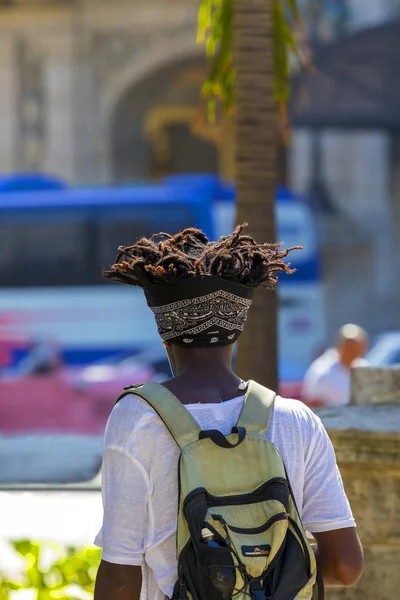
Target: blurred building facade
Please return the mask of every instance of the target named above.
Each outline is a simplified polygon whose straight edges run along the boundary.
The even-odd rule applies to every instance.
[[[291,151],[290,178],[295,190],[309,194],[316,178],[326,206],[320,215],[327,321],[327,333],[333,336],[337,328],[347,320],[362,324],[372,335],[382,331],[400,328],[398,313],[398,301],[400,290],[397,262],[400,251],[400,177],[399,135],[397,131],[379,128],[371,123],[367,129],[338,128],[320,127],[317,134],[319,139],[315,149],[315,131],[309,128],[295,129]],[[316,31],[321,41],[332,42],[343,34],[349,35],[363,29],[373,28],[399,18],[400,1],[396,0],[326,0],[328,9],[324,15],[314,11],[323,4],[313,0],[301,0]],[[376,81],[376,90],[387,97],[391,95],[390,82],[382,77]],[[362,82],[363,62],[369,61],[368,42],[356,61]],[[366,85],[363,93],[368,94],[369,90]]]
[[[233,175],[232,133],[228,128],[224,133],[222,143],[196,138],[191,130],[206,69],[203,47],[196,44],[197,0],[155,0],[146,4],[135,0],[0,0],[0,168],[2,172],[43,170],[75,183],[107,183],[149,178],[177,172],[218,172],[227,178]],[[353,132],[332,130],[322,132],[320,161],[331,200],[341,218],[323,217],[333,225],[323,230],[322,238],[326,287],[327,329],[329,335],[345,321],[355,320],[374,333],[393,327],[397,317],[396,303],[400,290],[396,268],[400,237],[398,189],[400,182],[400,150],[383,131]],[[325,0],[326,13],[315,15],[320,9],[322,0],[300,0],[309,19],[317,24],[318,35],[325,40],[362,27],[371,26],[390,17],[400,4],[397,0]],[[312,136],[307,129],[294,130],[290,158],[289,179],[296,190],[307,193],[312,175]]]
[[[214,147],[190,135],[190,125],[196,105],[201,82],[205,72],[203,47],[196,45],[197,3],[178,0],[152,2],[87,0],[72,2],[16,0],[0,7],[0,82],[3,93],[0,102],[0,120],[2,133],[0,141],[0,163],[2,172],[21,170],[39,170],[49,172],[75,182],[104,182],[148,177],[182,166],[183,171],[192,152],[205,162],[202,171],[218,171],[218,153]],[[189,145],[189,152],[180,152],[182,143]]]

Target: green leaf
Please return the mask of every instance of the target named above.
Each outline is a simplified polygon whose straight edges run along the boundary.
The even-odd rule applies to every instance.
[[[84,557],[89,561],[99,563],[101,559],[101,549],[99,548],[86,548],[82,550]]]
[[[66,588],[63,588],[63,589],[59,591],[55,591],[43,589],[38,592],[37,596],[37,600],[72,600],[72,598],[67,592]]]
[[[30,590],[36,592],[35,600],[79,600],[93,595],[95,580],[98,566],[101,556],[101,551],[96,548],[81,548],[77,549],[69,547],[62,548],[53,544],[43,545],[27,540],[20,540],[11,544],[14,548],[26,561],[25,573],[21,573],[21,578],[15,581],[5,574],[0,573],[0,600],[9,600],[11,592],[22,590]],[[46,567],[42,570],[38,567],[42,563],[41,558],[48,550],[52,550],[54,559],[50,564],[46,563]]]
[[[287,7],[288,7],[291,13],[294,20],[297,21],[300,19],[300,15],[298,7],[297,0],[286,0]]]
[[[30,540],[20,540],[12,542],[12,547],[22,556],[35,555],[37,556],[39,552],[39,544],[31,542]]]
[[[11,581],[7,580],[6,582],[3,577],[0,583],[0,590],[4,590],[7,589],[7,591],[17,591],[25,588],[26,587],[23,583],[19,582]]]
[[[26,571],[27,578],[29,582],[30,586],[36,589],[40,589],[44,587],[44,579],[43,574],[38,567],[36,560]]]
[[[232,57],[233,37],[233,11],[232,0],[201,0],[198,15],[198,42],[205,44],[206,53],[210,60],[209,74],[202,88],[201,95],[206,99],[208,120],[215,123],[218,102],[222,101],[225,112],[230,113],[234,103],[234,84],[235,80],[234,61]],[[278,106],[284,108],[290,96],[290,55],[296,55],[300,58],[298,50],[298,45],[294,29],[300,21],[300,14],[297,0],[274,0],[273,9],[273,36],[275,52],[275,95]]]

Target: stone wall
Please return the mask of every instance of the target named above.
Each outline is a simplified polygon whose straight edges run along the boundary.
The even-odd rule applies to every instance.
[[[326,595],[327,600],[397,600],[400,596],[400,406],[349,406],[335,409],[322,409],[318,413],[327,429],[335,448],[338,464],[342,474],[346,490],[357,522],[358,530],[365,552],[365,571],[363,577],[355,587],[347,589],[328,589]]]
[[[357,367],[352,369],[351,380],[351,394],[350,403],[358,405],[372,404],[373,405],[400,405],[400,369],[397,365],[389,368],[381,367]]]

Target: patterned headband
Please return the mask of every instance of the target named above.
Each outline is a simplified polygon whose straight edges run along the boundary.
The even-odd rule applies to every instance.
[[[183,347],[198,347],[225,346],[236,342],[244,328],[254,289],[219,277],[202,275],[163,285],[154,285],[144,289],[148,305],[154,313],[159,333],[163,341],[167,341]]]

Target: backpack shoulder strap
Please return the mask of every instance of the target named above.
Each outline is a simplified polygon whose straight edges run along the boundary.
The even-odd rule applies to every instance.
[[[163,385],[153,382],[131,386],[126,388],[124,393],[118,398],[117,402],[128,394],[133,394],[138,396],[147,402],[152,407],[162,420],[178,445],[181,449],[193,442],[199,440],[200,428],[195,420],[190,413],[180,401]]]
[[[257,431],[261,433],[266,433],[274,404],[276,393],[260,385],[253,381],[249,381],[247,392],[245,396],[243,406],[237,426],[245,427],[249,431]]]

